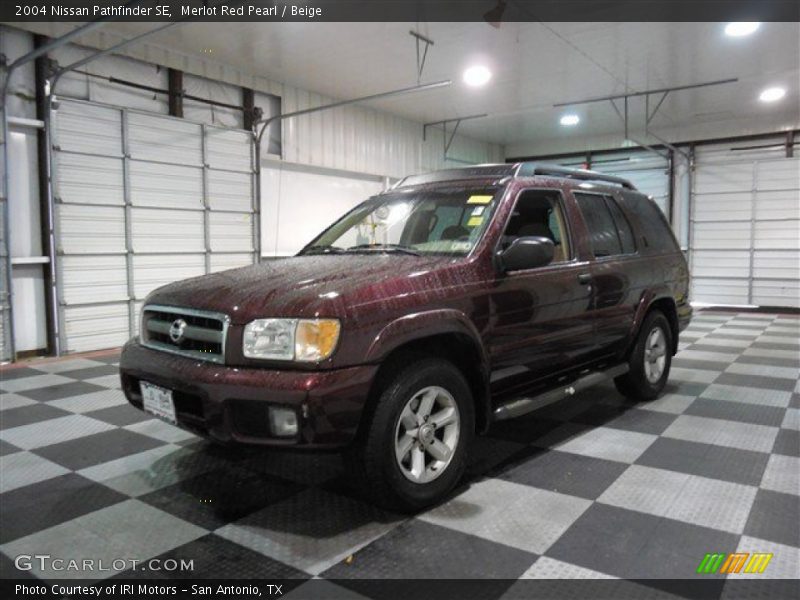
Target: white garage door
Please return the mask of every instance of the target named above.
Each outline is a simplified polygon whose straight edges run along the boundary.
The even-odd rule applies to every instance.
[[[696,149],[696,168],[693,181],[690,238],[690,256],[693,278],[692,297],[694,301],[718,304],[748,304],[766,306],[800,307],[800,158],[787,158],[783,138],[773,140],[701,146]]]
[[[670,221],[669,210],[669,166],[667,158],[655,154],[651,152],[636,149],[624,152],[602,153],[593,153],[591,161],[591,169],[602,173],[614,175],[630,180],[641,192],[652,197]],[[544,158],[536,162],[548,163],[577,168],[582,168],[586,161],[586,155],[576,155],[571,157],[552,159]]]
[[[255,254],[253,143],[246,131],[217,128],[174,118],[81,101],[63,99],[53,114],[53,171],[56,206],[57,271],[61,322],[62,347],[68,352],[117,347],[138,331],[138,311],[145,296],[154,288],[176,280],[253,263]]]
[[[605,155],[595,155],[592,159],[592,169],[603,173],[615,175],[629,180],[644,194],[651,196],[670,221],[669,206],[669,166],[667,158],[650,152],[638,151]]]

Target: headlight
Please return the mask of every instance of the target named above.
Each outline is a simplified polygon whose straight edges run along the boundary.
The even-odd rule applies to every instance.
[[[293,360],[305,362],[315,362],[327,359],[333,352],[339,339],[340,323],[335,319],[258,319],[247,324],[244,331],[243,342],[243,355],[249,358],[273,360]]]

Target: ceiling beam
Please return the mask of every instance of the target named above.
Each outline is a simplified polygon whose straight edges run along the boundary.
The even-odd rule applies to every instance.
[[[738,82],[738,78],[724,79],[680,86],[667,87],[648,90],[597,97],[578,100],[553,104],[553,107],[562,107],[593,103],[638,97],[690,89],[694,89],[731,83]]]

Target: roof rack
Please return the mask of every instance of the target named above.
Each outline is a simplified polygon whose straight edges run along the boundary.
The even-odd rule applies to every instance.
[[[500,178],[514,174],[515,164],[502,163],[500,164],[488,164],[465,167],[453,168],[415,175],[407,176],[396,183],[393,188],[405,187],[409,186],[442,182],[451,180],[470,179]]]
[[[471,179],[486,179],[490,178],[499,179],[506,177],[522,177],[547,176],[608,183],[614,184],[630,190],[636,190],[635,186],[627,179],[594,171],[533,162],[523,162],[514,164],[507,163],[478,165],[467,167],[449,169],[405,177],[394,185],[392,189],[404,187],[456,180]]]
[[[627,179],[620,177],[589,170],[565,167],[547,164],[528,162],[518,163],[514,176],[520,177],[533,176],[539,175],[559,177],[589,181],[597,181],[615,184],[630,190],[638,189]]]

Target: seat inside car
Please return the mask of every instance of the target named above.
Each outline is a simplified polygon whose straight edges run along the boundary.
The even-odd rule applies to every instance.
[[[467,228],[460,225],[451,225],[444,229],[441,234],[440,239],[443,240],[457,240],[461,238],[469,238],[470,232]]]
[[[560,229],[560,219],[558,213],[554,214],[554,200],[547,194],[534,191],[523,193],[518,200],[508,224],[502,242],[503,247],[508,247],[517,237],[544,237],[554,242],[554,255],[553,262],[561,262],[565,260],[566,253],[562,243],[560,231],[554,231],[553,228]]]

